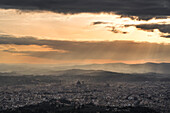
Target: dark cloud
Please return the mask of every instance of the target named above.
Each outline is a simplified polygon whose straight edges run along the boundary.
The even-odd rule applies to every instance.
[[[93,22],[92,25],[96,25],[105,24],[109,24],[109,22],[108,22],[96,21],[98,22]]]
[[[154,32],[155,29],[157,29],[163,34],[162,37],[164,37],[168,38],[169,36],[170,35],[165,36],[167,35],[163,35],[167,33],[168,34],[170,34],[170,24],[154,24],[150,23],[152,24],[140,24],[134,25],[136,24],[132,25],[125,25],[125,27],[135,26],[137,28],[141,30],[152,32]]]
[[[139,24],[141,25],[136,25],[136,29],[137,28],[144,30],[149,30],[153,31],[154,29],[158,29],[160,32],[165,33],[170,33],[170,24]]]
[[[106,27],[112,29],[108,31],[110,31],[114,33],[117,33],[125,34],[129,33],[124,31],[118,30],[120,29],[113,26],[108,26]],[[97,22],[93,22],[92,25],[96,25],[105,24],[113,24],[111,22],[107,22],[99,21],[95,21]]]
[[[44,45],[40,43],[42,42],[40,40],[39,44],[38,43],[36,38],[30,37],[26,37],[18,38],[6,35],[2,35],[1,37],[0,35],[0,44],[9,44],[24,45],[34,45],[32,44],[38,45]]]
[[[119,30],[115,27],[114,28],[113,26],[111,31],[115,33],[127,34],[128,32],[123,31]]]
[[[164,44],[151,43],[143,42],[139,43],[131,41],[99,41],[95,42],[95,41],[90,42],[86,41],[71,41],[51,40],[46,40],[34,38],[25,37],[21,38],[10,37],[4,36],[6,37],[2,36],[0,38],[0,44],[5,44],[26,45],[40,45],[38,46],[45,45],[53,49],[62,50],[66,51],[67,52],[49,51],[17,51],[14,49],[4,50],[4,52],[13,53],[20,53],[24,55],[42,58],[52,59],[61,60],[74,60],[95,59],[104,59],[121,60],[125,60],[123,61],[130,60],[152,60],[150,59],[163,61],[166,60],[170,60],[169,55],[170,57],[170,45]]]
[[[142,19],[150,19],[158,16],[165,17],[170,15],[170,1],[168,0],[122,0],[0,0],[0,7],[2,8],[9,9],[13,8],[11,9],[31,10],[29,11],[38,10],[43,10],[56,12],[61,13],[75,13],[90,12],[94,13],[105,12],[113,12],[117,14],[128,16],[137,16]]]
[[[161,35],[161,37],[168,38],[170,38],[170,35]]]

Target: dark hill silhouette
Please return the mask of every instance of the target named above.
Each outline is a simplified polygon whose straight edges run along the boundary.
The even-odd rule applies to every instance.
[[[150,108],[144,107],[125,107],[121,108],[117,107],[97,106],[91,103],[91,104],[82,105],[76,104],[72,104],[70,103],[75,103],[64,99],[59,99],[61,100],[51,100],[47,102],[40,103],[36,105],[25,106],[25,107],[15,109],[11,110],[2,111],[1,113],[97,113],[95,112],[104,113],[160,113]]]

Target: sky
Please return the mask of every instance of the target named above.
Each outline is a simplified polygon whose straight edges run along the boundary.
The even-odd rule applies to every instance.
[[[42,64],[76,64],[107,63],[116,63],[118,62],[127,63],[164,62],[170,62],[170,0],[94,0],[23,0],[0,0],[0,63],[19,63]]]

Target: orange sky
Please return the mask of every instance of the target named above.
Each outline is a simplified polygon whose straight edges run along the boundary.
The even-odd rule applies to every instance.
[[[138,29],[133,26],[125,28],[124,25],[141,24],[146,24],[163,23],[170,24],[170,19],[153,19],[148,21],[140,20],[142,21],[137,20],[133,20],[127,17],[121,18],[120,15],[103,13],[97,14],[87,13],[73,14],[75,15],[67,14],[67,15],[49,12],[19,12],[16,10],[10,10],[0,9],[0,35],[2,36],[7,35],[20,38],[29,36],[37,38],[39,41],[40,39],[47,40],[57,40],[76,41],[80,42],[85,41],[118,41],[116,40],[139,42],[156,43],[160,44],[164,43],[165,45],[170,43],[170,39],[161,37],[162,33],[157,29],[154,30],[154,32],[150,32]],[[116,62],[133,63],[156,62],[169,62],[170,59],[167,58],[163,59],[165,57],[151,59],[153,57],[149,57],[145,59],[140,59],[136,60],[136,59],[125,60],[123,59],[119,60],[107,58],[101,59],[95,56],[97,58],[87,58],[83,56],[84,59],[76,59],[78,60],[72,59],[65,59],[63,60],[52,58],[56,56],[50,54],[49,57],[40,57],[25,55],[24,52],[54,52],[58,52],[63,55],[68,50],[60,49],[62,50],[52,48],[48,45],[26,45],[4,44],[0,44],[0,63],[46,63],[44,64],[53,63],[84,63],[112,63]],[[93,25],[93,22],[106,22],[106,24]],[[116,33],[112,31],[113,25],[117,31],[121,33]],[[128,32],[127,34],[123,34],[120,32]],[[90,49],[86,51],[91,51]]]

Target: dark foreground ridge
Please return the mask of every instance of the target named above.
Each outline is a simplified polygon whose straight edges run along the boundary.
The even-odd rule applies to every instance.
[[[32,105],[18,108],[14,109],[7,110],[0,112],[3,113],[160,113],[152,109],[145,107],[121,107],[123,108],[116,107],[98,106],[95,105],[91,103],[91,104],[82,105],[78,104],[75,102],[70,101],[63,99],[58,100],[52,99],[52,100],[45,102],[40,103],[36,105]]]

